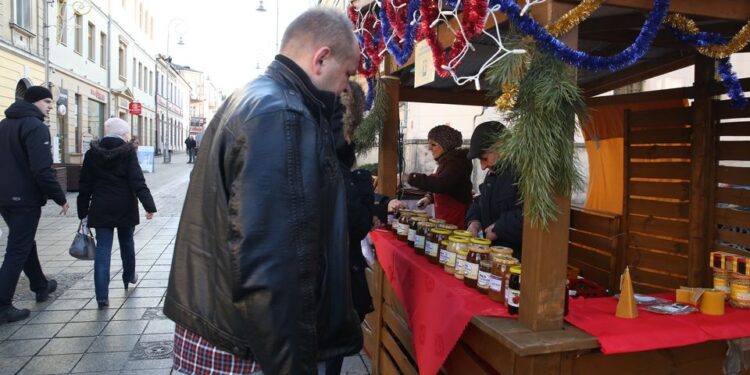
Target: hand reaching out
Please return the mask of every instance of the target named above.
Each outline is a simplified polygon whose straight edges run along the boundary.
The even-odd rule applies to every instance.
[[[151,220],[153,218],[154,214],[155,213],[149,212],[146,213],[146,218],[147,220]]]
[[[69,208],[69,203],[67,202],[60,206],[61,207],[60,215],[67,215],[67,212]]]

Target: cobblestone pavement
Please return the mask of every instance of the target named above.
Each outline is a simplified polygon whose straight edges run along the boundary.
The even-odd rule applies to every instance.
[[[148,222],[141,207],[141,224],[135,229],[136,271],[139,275],[138,283],[126,293],[122,286],[122,263],[119,256],[119,245],[114,240],[108,310],[98,310],[94,297],[93,262],[76,260],[68,255],[67,251],[78,225],[75,203],[76,193],[67,193],[71,206],[67,216],[60,216],[58,206],[50,202],[44,209],[36,239],[41,263],[47,277],[58,281],[58,290],[45,303],[36,303],[25,276],[21,276],[14,300],[15,307],[31,309],[31,318],[19,322],[0,325],[0,374],[51,374],[74,373],[123,374],[170,374],[174,323],[163,316],[162,309],[171,262],[174,241],[192,166],[184,154],[175,154],[171,164],[156,163],[156,172],[145,176],[154,197],[159,212]],[[368,359],[363,355],[346,358],[342,374],[366,374],[371,371]],[[7,226],[0,219],[0,255],[5,253]]]

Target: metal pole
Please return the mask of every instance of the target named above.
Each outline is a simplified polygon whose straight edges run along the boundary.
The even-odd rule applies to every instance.
[[[168,140],[169,130],[169,122],[170,100],[170,91],[168,88],[166,96],[166,118],[164,126],[163,137],[163,161],[165,164],[171,162],[171,158],[169,156],[169,144]],[[170,58],[169,54],[171,27],[173,20],[169,22],[167,32],[167,45],[166,49],[167,55],[166,59]],[[169,88],[169,80],[171,75],[170,68],[171,63],[167,60],[165,60],[167,66],[166,67],[167,74],[166,77],[166,87]]]

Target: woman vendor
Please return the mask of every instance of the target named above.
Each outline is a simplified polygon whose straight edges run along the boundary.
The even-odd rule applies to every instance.
[[[433,158],[438,163],[435,173],[428,175],[417,173],[410,173],[407,177],[407,182],[411,185],[427,192],[426,196],[419,201],[418,205],[423,208],[429,204],[435,204],[435,216],[440,219],[444,219],[447,223],[456,225],[460,228],[464,228],[465,213],[471,203],[472,197],[472,185],[471,181],[472,163],[467,157],[468,150],[461,147],[463,141],[462,134],[457,130],[447,125],[440,125],[431,129],[428,134],[428,146]]]

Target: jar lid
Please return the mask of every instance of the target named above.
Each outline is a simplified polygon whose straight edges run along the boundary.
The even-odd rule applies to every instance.
[[[454,230],[453,233],[454,236],[465,237],[468,239],[472,238],[473,236],[471,232],[464,230]]]
[[[451,232],[458,229],[459,228],[455,225],[449,224],[440,224],[438,225],[441,229],[445,229],[451,231]]]
[[[413,216],[408,219],[414,222],[424,222],[428,220],[428,218],[423,216]]]
[[[435,226],[435,224],[425,221],[422,221],[418,222],[418,227],[427,228],[434,228]]]
[[[442,240],[440,244],[446,247],[449,245],[449,241],[447,240]]]
[[[463,237],[458,236],[454,234],[454,235],[449,237],[449,239],[451,242],[460,243],[468,243],[468,239]]]
[[[519,264],[518,266],[514,266],[510,268],[510,271],[512,274],[521,275],[521,267]]]
[[[509,256],[513,254],[513,249],[503,246],[492,246],[490,249],[493,254],[502,255],[507,255]]]
[[[450,231],[444,229],[438,228],[435,228],[431,229],[431,232],[437,234],[445,235],[449,235],[450,233]]]
[[[472,238],[471,241],[472,245],[473,244],[488,246],[491,244],[491,241],[487,239],[476,238]]]
[[[410,211],[412,212],[416,215],[421,216],[429,216],[429,215],[426,211],[422,210],[414,210]]]
[[[487,268],[493,267],[492,266],[492,261],[488,260],[481,260],[479,263],[480,267]]]
[[[503,255],[493,254],[493,261],[499,264],[506,265],[513,265],[518,264],[517,260],[516,259],[506,255]]]
[[[430,221],[428,222],[435,224],[444,224],[445,222],[445,220],[441,219],[432,218],[428,220]]]

